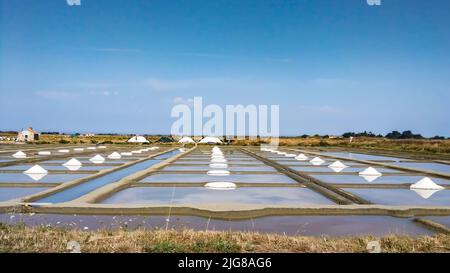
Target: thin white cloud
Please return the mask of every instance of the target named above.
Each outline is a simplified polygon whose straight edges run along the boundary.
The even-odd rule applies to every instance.
[[[80,82],[75,82],[67,83],[60,85],[63,86],[73,88],[85,88],[89,89],[104,88],[109,88],[114,87],[114,85],[109,83],[101,82],[92,82],[78,81]]]
[[[319,88],[327,89],[328,88],[351,88],[356,86],[357,82],[356,81],[338,78],[317,78],[313,80],[313,85]]]
[[[292,59],[288,58],[266,58],[266,60],[270,62],[285,63],[292,63],[293,61]]]
[[[175,97],[173,100],[173,104],[184,104],[189,106],[193,106],[194,100],[192,98],[188,98],[186,99],[182,97]]]
[[[142,51],[138,49],[128,48],[88,48],[87,50],[102,52],[117,53],[142,53]]]
[[[150,78],[145,80],[145,84],[153,90],[158,91],[179,90],[193,88],[206,88],[217,85],[224,82],[224,78],[198,78],[179,80],[168,80],[156,78]]]
[[[199,52],[187,52],[185,53],[181,53],[181,55],[186,56],[194,57],[207,58],[225,58],[236,59],[249,58],[245,56],[236,56],[217,53]],[[269,57],[265,57],[267,58],[262,58],[259,60],[264,61],[265,61],[281,63],[292,63],[293,59],[289,58]]]
[[[119,95],[119,91],[102,90],[98,91],[90,91],[89,93],[90,95],[105,96],[115,96]]]
[[[79,97],[79,93],[75,92],[59,91],[36,91],[35,94],[36,95],[45,99],[54,100],[69,100],[74,99]]]
[[[335,106],[327,105],[301,105],[297,107],[297,109],[300,113],[311,114],[328,114],[332,115],[343,114],[347,114],[349,111],[347,109]]]
[[[233,56],[221,54],[216,53],[212,53],[196,52],[185,52],[187,53],[183,53],[180,55],[196,57],[214,58],[230,58]]]

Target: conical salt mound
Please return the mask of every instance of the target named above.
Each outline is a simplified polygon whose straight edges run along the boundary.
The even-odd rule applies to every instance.
[[[105,161],[105,158],[98,154],[97,155],[90,159],[89,160],[94,163],[101,163]]]
[[[231,182],[210,182],[208,183],[207,183],[203,186],[209,189],[218,190],[231,190],[236,189],[237,185]]]
[[[109,156],[108,154],[108,158],[113,159],[120,159],[121,157],[121,156],[118,152],[115,152],[111,153]]]
[[[17,152],[12,155],[12,156],[16,158],[21,158],[26,157],[26,154],[24,152],[20,151]]]
[[[314,158],[310,161],[311,164],[316,165],[320,165],[326,162],[319,157],[316,157]]]
[[[358,174],[361,176],[380,176],[383,174],[381,173],[374,168],[373,167],[369,167],[363,171]]]
[[[328,166],[331,168],[346,168],[347,166],[340,161],[336,161]]]
[[[121,152],[121,155],[124,156],[131,156],[134,155],[130,152]]]
[[[61,149],[59,150],[58,151],[58,152],[63,153],[68,153],[71,151],[67,149]]]
[[[207,172],[207,175],[214,176],[226,176],[230,175],[230,172],[226,170],[211,170]]]
[[[219,168],[221,169],[228,168],[228,164],[224,163],[212,163],[208,165],[210,166],[208,167],[213,168]]]
[[[226,159],[222,158],[213,158],[215,159],[211,159],[211,163],[226,163],[227,161]]]
[[[302,153],[300,154],[299,155],[295,157],[295,159],[300,161],[304,161],[308,160],[308,157]]]
[[[285,157],[296,157],[296,155],[294,154],[285,154]]]
[[[61,165],[66,166],[80,166],[83,164],[80,161],[75,158],[73,158],[71,159],[65,163]]]
[[[411,189],[415,189],[434,190],[441,190],[445,188],[433,182],[430,178],[426,177],[416,183],[410,186]]]
[[[38,155],[51,155],[51,152],[49,151],[42,151],[38,152]]]
[[[34,165],[34,166],[23,172],[26,174],[47,174],[48,172],[48,171],[39,165]]]

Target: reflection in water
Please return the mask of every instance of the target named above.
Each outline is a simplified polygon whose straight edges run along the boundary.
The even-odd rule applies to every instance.
[[[329,175],[313,174],[311,176],[320,180],[328,183],[351,184],[365,184],[368,182],[361,177],[357,175]],[[424,177],[422,176],[409,175],[399,176],[391,175],[389,176],[384,176],[377,178],[375,183],[382,184],[412,184],[418,181]],[[442,185],[450,185],[450,180],[437,178],[432,178],[436,183]]]
[[[420,196],[425,199],[427,199],[431,197],[431,196],[437,192],[441,191],[439,190],[423,189],[416,189],[412,188],[411,190],[412,190],[418,194]]]
[[[398,205],[421,206],[450,206],[450,190],[444,190],[432,193],[428,192],[424,194],[425,197],[429,194],[428,198],[424,198],[420,195],[417,194],[418,192],[408,189],[361,189],[347,188],[343,190],[353,193],[367,200],[377,204],[388,205]]]
[[[398,166],[402,167],[406,167],[424,170],[428,170],[446,173],[450,173],[450,165],[437,163],[417,162],[398,162],[392,164]]]
[[[36,193],[42,191],[49,189],[45,187],[26,187],[22,188],[16,187],[1,187],[0,190],[0,202],[21,197],[22,197]]]
[[[241,183],[297,183],[296,181],[284,175],[274,174],[233,174],[223,177],[219,177],[209,176],[205,174],[154,174],[145,178],[140,182],[158,182],[162,183],[167,182],[183,182],[187,183],[204,182],[213,182],[217,181]]]
[[[44,175],[44,177],[39,179],[39,182],[44,183],[48,183],[65,182],[84,177],[90,175],[88,174],[47,174],[49,175]],[[34,182],[35,180],[31,177],[25,174],[15,173],[2,173],[0,176],[0,183],[5,182],[25,183]]]
[[[105,229],[110,230],[125,229],[129,230],[140,229],[158,229],[167,227],[177,229],[183,229],[229,231],[243,231],[276,233],[290,235],[319,236],[357,236],[361,235],[381,236],[393,234],[416,236],[421,235],[429,235],[433,233],[421,226],[415,224],[409,219],[384,216],[275,216],[255,218],[244,220],[221,220],[192,216],[172,216],[170,222],[166,222],[167,216],[143,216],[135,215],[131,216],[123,215],[112,216],[100,215],[59,215],[37,214],[32,215],[26,214],[0,214],[0,222],[10,224],[18,224],[23,223],[29,226],[43,226],[62,227],[72,229],[90,230]]]

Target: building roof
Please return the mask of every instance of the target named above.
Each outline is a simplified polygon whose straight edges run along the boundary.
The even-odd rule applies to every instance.
[[[22,133],[25,132],[29,132],[33,134],[41,134],[39,132],[35,131],[32,127],[28,127],[27,129],[22,131]]]

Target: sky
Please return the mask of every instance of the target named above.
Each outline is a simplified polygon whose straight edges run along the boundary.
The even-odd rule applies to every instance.
[[[173,106],[181,102],[189,103],[194,96],[203,97],[203,104],[234,105],[280,105],[280,131],[282,135],[323,134],[340,134],[350,131],[371,131],[384,134],[393,130],[410,130],[428,136],[441,135],[450,136],[450,0],[382,0],[380,6],[370,6],[363,0],[226,0],[168,0],[157,1],[81,0],[81,6],[70,6],[63,0],[0,0],[0,130],[19,130],[31,125],[38,131],[168,134],[175,119],[169,115]]]

